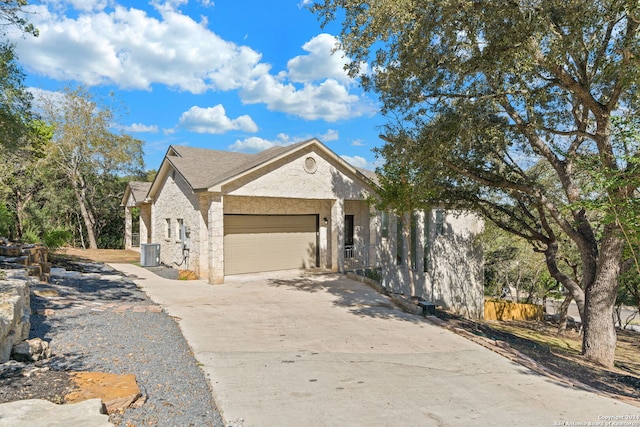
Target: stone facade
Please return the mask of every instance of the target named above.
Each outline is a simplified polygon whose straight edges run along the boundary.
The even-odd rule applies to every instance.
[[[474,237],[483,226],[476,216],[437,209],[414,214],[411,240],[398,239],[399,219],[390,214],[383,230],[383,214],[372,210],[366,200],[375,190],[375,185],[317,141],[313,140],[270,161],[242,170],[212,186],[194,189],[179,171],[168,162],[164,162],[150,191],[148,203],[139,208],[149,220],[140,220],[140,233],[148,231],[149,242],[161,244],[161,263],[181,269],[187,269],[215,284],[224,282],[224,227],[225,215],[313,215],[317,216],[318,267],[340,272],[353,268],[377,268],[381,270],[385,288],[391,293],[412,294],[444,306],[469,317],[482,317],[482,252],[474,245]],[[345,221],[353,221],[353,241],[345,246]],[[179,225],[188,226],[189,236],[180,234]],[[414,259],[412,269],[408,267],[409,245]]]
[[[201,268],[201,262],[206,262],[206,252],[203,253],[203,239],[207,239],[207,234],[201,231],[206,229],[205,222],[200,209],[200,195],[193,192],[184,179],[178,174],[173,172],[168,174],[162,188],[153,204],[153,214],[151,226],[151,238],[153,243],[161,243],[160,260],[163,264],[184,270],[191,270],[203,274],[207,268]],[[181,235],[181,225],[189,228],[189,237]]]

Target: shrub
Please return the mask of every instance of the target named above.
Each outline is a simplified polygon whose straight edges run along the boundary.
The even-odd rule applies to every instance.
[[[53,229],[46,231],[43,238],[44,243],[50,251],[54,251],[66,245],[71,241],[72,235],[70,231],[62,227],[58,227]]]
[[[0,237],[10,237],[10,233],[13,223],[13,219],[11,214],[4,203],[0,203]]]

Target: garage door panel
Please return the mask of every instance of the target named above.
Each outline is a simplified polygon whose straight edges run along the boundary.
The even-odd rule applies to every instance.
[[[224,238],[225,258],[225,275],[299,268],[307,268],[315,266],[317,257],[316,242],[317,217],[313,215],[299,216],[280,216],[230,215],[225,217],[225,234]]]
[[[230,234],[252,234],[279,233],[316,232],[316,215],[227,215],[225,218],[225,235]]]

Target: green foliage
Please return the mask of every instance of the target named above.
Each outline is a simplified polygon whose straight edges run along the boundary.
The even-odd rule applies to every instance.
[[[524,239],[502,230],[491,223],[487,223],[483,232],[479,238],[482,244],[485,258],[484,279],[485,296],[497,298],[511,297],[517,302],[528,303],[538,303],[547,296],[558,296],[558,282],[550,276],[546,269],[544,256],[533,251],[531,244]]]
[[[373,269],[369,268],[364,270],[364,276],[377,282],[381,284],[383,279],[382,269]]]
[[[4,237],[7,238],[11,236],[11,229],[13,225],[13,218],[9,211],[4,203],[0,203],[0,237]]]
[[[64,228],[60,227],[55,228],[50,230],[45,231],[43,238],[44,243],[50,251],[54,251],[54,252],[60,248],[65,246],[71,241],[72,235],[70,231]]]
[[[0,121],[2,125],[0,129],[0,149],[14,150],[23,144],[26,136],[30,133],[33,116],[31,109],[32,96],[24,85],[24,74],[18,64],[13,45],[0,41]]]
[[[80,87],[75,89],[66,89],[62,97],[62,102],[56,99],[44,99],[43,104],[44,116],[54,130],[52,142],[47,157],[49,169],[60,179],[65,182],[66,200],[73,200],[66,209],[69,213],[66,226],[75,231],[75,239],[83,246],[87,245],[93,248],[102,247],[121,247],[124,220],[122,210],[119,205],[126,184],[122,177],[128,175],[143,176],[142,141],[135,139],[128,135],[113,132],[113,123],[115,112],[106,101],[99,104],[85,88]]]
[[[537,252],[544,253],[548,273],[570,290],[585,319],[602,319],[584,324],[584,352],[590,359],[612,366],[616,337],[611,316],[624,242],[625,223],[636,223],[623,218],[623,212],[638,212],[634,197],[638,191],[637,145],[618,145],[612,135],[612,117],[624,110],[624,114],[634,118],[640,104],[640,5],[637,1],[591,0],[516,2],[506,7],[504,2],[391,0],[362,1],[350,0],[323,0],[312,8],[326,22],[343,15],[341,46],[351,60],[347,71],[361,78],[365,88],[377,92],[383,104],[382,110],[406,123],[401,133],[391,126],[386,138],[393,147],[401,136],[404,155],[418,166],[419,181],[440,189],[437,196],[444,204],[476,210],[501,228],[530,242]],[[579,253],[578,277],[560,268],[563,243],[570,240]],[[601,193],[589,191],[585,162],[590,161],[589,170],[611,180]],[[606,202],[617,210],[616,221],[601,220],[606,211],[588,204]],[[376,72],[360,73],[363,63]]]
[[[0,26],[12,25],[24,33],[37,37],[39,34],[38,29],[25,18],[25,9],[28,4],[28,0],[2,0],[0,3]]]
[[[23,233],[21,239],[22,242],[30,244],[40,243],[43,240],[40,238],[40,234],[38,230],[34,227],[28,227]]]

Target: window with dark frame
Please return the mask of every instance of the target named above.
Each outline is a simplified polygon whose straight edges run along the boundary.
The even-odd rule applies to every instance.
[[[424,241],[423,264],[423,269],[426,273],[430,268],[429,256],[430,248],[430,226],[431,218],[430,213],[427,212],[425,215],[424,228]]]
[[[403,230],[402,224],[399,217],[397,217],[396,226],[396,257],[397,257],[396,261],[396,265],[402,265],[404,260],[403,259],[403,249],[404,245]]]
[[[184,222],[183,219],[179,218],[175,221],[177,221],[177,233],[179,240],[183,241],[185,240],[185,236],[183,235],[184,231],[184,227],[183,226]]]
[[[389,236],[389,215],[388,211],[385,211],[381,212],[381,237],[384,238],[388,238]]]
[[[444,214],[444,210],[439,209],[435,211],[435,232],[436,236],[440,236],[444,235],[444,220],[445,216]]]
[[[411,262],[412,268],[416,269],[417,261],[417,252],[418,247],[417,230],[417,222],[418,218],[416,213],[411,214],[411,226],[410,230],[411,248],[412,253],[411,254]]]

